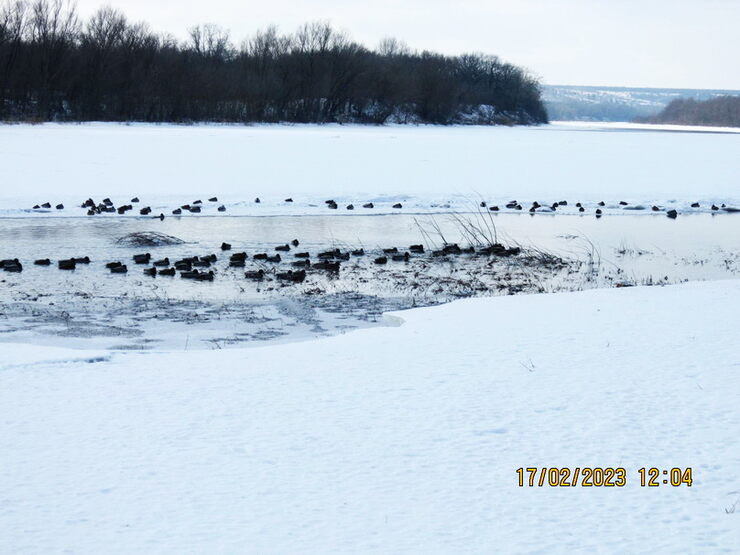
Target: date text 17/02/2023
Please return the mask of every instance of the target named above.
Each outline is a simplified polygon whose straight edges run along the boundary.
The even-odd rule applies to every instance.
[[[560,467],[556,468],[540,467],[523,467],[516,470],[519,487],[625,487],[628,482],[628,474],[625,468],[619,467]],[[691,467],[663,469],[654,467],[642,467],[636,472],[640,487],[651,487],[670,486],[677,487],[684,486],[691,487],[693,480],[693,472]]]

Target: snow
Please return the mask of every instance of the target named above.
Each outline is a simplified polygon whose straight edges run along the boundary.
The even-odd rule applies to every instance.
[[[306,552],[469,552],[699,552],[736,551],[740,537],[739,512],[731,512],[740,494],[740,363],[736,354],[740,281],[717,281],[664,287],[626,288],[559,294],[471,299],[389,315],[388,325],[315,341],[241,350],[110,354],[107,361],[80,364],[101,354],[37,347],[25,367],[18,367],[17,347],[3,344],[0,365],[0,551],[5,552]],[[626,467],[629,484],[624,488],[518,488],[515,469],[530,466],[565,467]],[[636,469],[645,466],[694,468],[693,486],[640,488]]]
[[[334,198],[340,205],[339,214],[370,214],[359,205],[372,200],[378,206],[372,213],[396,212],[390,206],[401,200],[405,211],[417,212],[469,208],[482,198],[501,205],[512,199],[547,204],[564,199],[587,203],[590,208],[603,199],[610,207],[622,200],[635,204],[675,202],[675,207],[688,210],[691,202],[740,204],[738,189],[740,133],[668,132],[659,127],[652,133],[635,126],[559,124],[536,127],[417,126],[301,125],[200,125],[194,126],[96,123],[86,124],[2,125],[0,131],[0,215],[23,216],[33,204],[65,202],[66,210],[37,216],[84,215],[78,204],[91,196],[98,202],[108,195],[118,205],[137,195],[157,213],[200,198],[219,197],[231,214],[259,215],[327,213],[323,200]],[[344,203],[355,202],[355,212],[344,211]],[[295,200],[291,205],[283,202],[287,196]],[[263,203],[254,205],[253,198],[260,197]],[[216,215],[215,205],[205,211]]]

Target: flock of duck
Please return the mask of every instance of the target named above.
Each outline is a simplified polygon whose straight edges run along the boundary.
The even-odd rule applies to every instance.
[[[322,272],[338,276],[342,262],[371,254],[363,248],[342,251],[338,248],[318,252],[313,258],[310,252],[298,249],[300,243],[297,239],[275,247],[273,253],[261,252],[249,256],[246,252],[232,252],[232,244],[222,242],[221,251],[228,254],[228,267],[240,269],[246,268],[249,258],[255,264],[255,268],[243,272],[246,279],[258,281],[274,278],[279,281],[289,283],[301,283],[306,279],[307,271]],[[186,257],[172,260],[168,257],[153,259],[151,253],[133,254],[132,264],[144,266],[143,274],[150,277],[163,276],[174,277],[178,272],[181,278],[199,281],[213,281],[215,276],[214,266],[218,259],[216,254]],[[521,252],[519,247],[508,248],[500,244],[496,244],[477,249],[473,247],[463,248],[456,244],[447,244],[443,248],[431,251],[431,257],[446,257],[466,254],[482,256],[515,256]],[[384,265],[390,262],[406,262],[427,253],[423,245],[416,244],[400,251],[397,247],[383,248],[371,255],[374,265]],[[92,263],[88,256],[56,260],[58,270],[68,271],[75,270],[78,265],[88,265]],[[0,260],[0,269],[13,273],[23,272],[23,265],[19,259]],[[104,264],[111,274],[128,274],[128,265],[120,261],[112,261]],[[33,261],[34,266],[49,266],[53,264],[49,257]],[[286,270],[278,265],[286,261],[290,268]]]
[[[90,197],[79,206],[86,210],[88,217],[108,213],[115,213],[122,215],[134,210],[134,204],[139,204],[141,200],[137,197],[133,197],[128,204],[123,204],[116,207],[110,198],[106,198],[98,204]],[[187,212],[195,214],[201,213],[205,205],[202,200],[198,199],[190,203],[182,205],[172,210],[171,215],[180,216]],[[52,204],[49,202],[33,205],[32,210],[47,210],[52,208]],[[152,216],[152,206],[144,206],[138,210],[140,216]],[[339,206],[334,199],[324,201],[327,208],[336,210]],[[361,205],[366,209],[373,209],[375,206],[373,202],[368,202]],[[217,207],[217,212],[226,212],[226,207],[223,203]],[[62,202],[53,206],[57,210],[64,210],[65,206]],[[403,205],[399,202],[392,205],[393,209],[402,209]],[[218,203],[218,197],[208,198],[208,203]],[[355,210],[355,205],[350,203],[344,207],[348,210]],[[152,217],[162,220],[165,218],[164,212]],[[254,204],[261,204],[261,199],[258,197],[254,199]],[[287,198],[283,201],[289,204],[294,202],[292,198]]]
[[[555,212],[559,208],[568,206],[566,199],[549,205],[542,205],[538,202],[534,201],[527,211],[532,214],[540,212]],[[679,212],[675,209],[668,209],[655,205],[651,205],[651,211],[656,212],[665,212],[666,216],[672,219],[677,218]],[[632,205],[625,201],[620,201],[618,204],[620,208],[628,210],[646,210],[647,207],[640,205]],[[516,200],[512,200],[505,205],[506,209],[519,211],[523,210],[523,205]],[[595,217],[600,218],[604,214],[603,209],[608,205],[603,201],[599,201],[594,211]],[[713,212],[721,210],[730,211],[736,211],[735,209],[728,207],[724,204],[718,206],[712,203],[711,210]],[[480,201],[480,208],[487,208],[493,212],[497,212],[501,210],[498,205],[488,206],[485,201]],[[576,202],[575,206],[580,214],[586,212],[586,207],[580,202]],[[701,204],[698,202],[691,203],[691,208],[701,208]]]
[[[133,197],[128,204],[123,204],[116,207],[110,198],[106,198],[98,204],[90,197],[80,205],[91,216],[107,213],[115,213],[122,215],[134,210],[134,204],[139,204],[141,200],[137,197]],[[565,199],[551,204],[544,204],[534,201],[527,210],[532,214],[544,212],[551,213],[569,205]],[[173,216],[180,216],[186,213],[199,214],[206,205],[199,199],[190,203],[182,205],[170,211]],[[480,207],[493,212],[498,212],[503,210],[518,211],[525,210],[524,205],[516,200],[511,200],[505,204],[503,209],[498,205],[490,205],[485,201],[480,201]],[[664,212],[670,218],[675,219],[678,215],[678,211],[672,208],[668,209],[653,204],[650,208],[653,212]],[[161,220],[165,218],[164,212],[153,216],[151,206],[144,206],[138,210],[140,216],[150,216]],[[625,201],[620,201],[618,207],[627,210],[647,210],[647,206],[639,205],[632,205]],[[710,208],[712,212],[721,211],[734,212],[739,210],[725,205],[711,204]],[[596,217],[600,218],[604,213],[603,209],[607,207],[605,201],[599,201],[593,211]],[[226,212],[227,208],[224,204],[218,204],[218,198],[214,196],[208,199],[208,203],[217,204],[217,212]],[[323,202],[328,209],[337,210],[340,206],[335,200],[330,199]],[[51,209],[52,203],[47,202],[33,206],[32,210]],[[580,202],[576,202],[575,206],[579,213],[584,213],[588,209]],[[372,209],[376,206],[372,201],[360,205],[365,209]],[[403,204],[399,202],[392,205],[392,209],[403,209]],[[345,206],[345,210],[355,210],[355,205],[351,203]],[[693,202],[690,208],[701,208],[700,202]],[[55,204],[56,210],[65,210],[64,204]],[[288,204],[294,202],[292,198],[287,198],[283,201]],[[254,199],[254,203],[261,204],[260,197]]]

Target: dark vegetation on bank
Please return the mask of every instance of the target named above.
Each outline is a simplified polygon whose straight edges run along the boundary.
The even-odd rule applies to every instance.
[[[151,31],[145,23],[130,23],[122,13],[109,7],[102,8],[86,21],[81,21],[72,5],[59,0],[37,0],[30,2],[8,0],[0,6],[0,119],[25,121],[270,122],[352,122],[373,123],[398,122],[502,124],[530,124],[547,122],[538,81],[521,68],[482,54],[447,56],[425,51],[417,53],[394,39],[385,39],[374,51],[355,42],[326,23],[308,23],[289,35],[270,27],[235,46],[226,31],[212,24],[190,28],[186,42]]]
[[[740,127],[740,96],[731,96],[727,95],[701,101],[690,99],[680,98],[672,101],[657,115],[638,119],[637,121],[646,123],[692,125],[736,127]]]

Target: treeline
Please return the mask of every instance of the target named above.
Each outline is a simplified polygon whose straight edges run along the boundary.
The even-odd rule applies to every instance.
[[[703,101],[681,98],[671,101],[658,115],[639,119],[638,121],[650,123],[715,126],[740,127],[740,96],[721,96]]]
[[[501,62],[497,57],[477,54],[452,57],[429,52],[413,52],[394,39],[385,39],[375,51],[362,46],[324,23],[309,23],[288,35],[269,27],[235,47],[227,32],[214,24],[191,27],[186,42],[152,32],[146,24],[129,22],[121,12],[109,7],[102,8],[86,21],[81,21],[73,6],[61,0],[7,1],[0,9],[0,120],[50,121],[245,122],[427,122],[431,123],[526,124],[547,122],[547,115],[540,97],[539,83],[520,67]]]

